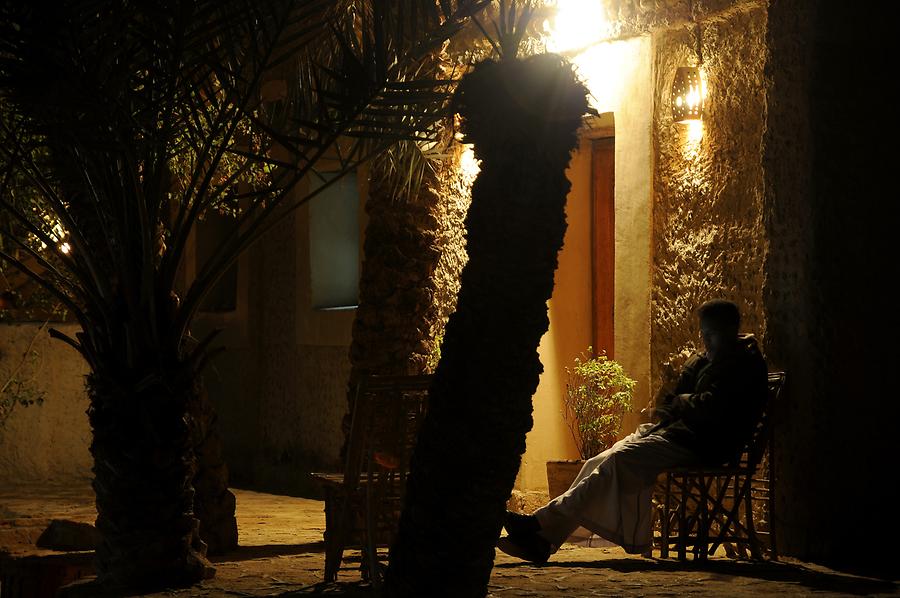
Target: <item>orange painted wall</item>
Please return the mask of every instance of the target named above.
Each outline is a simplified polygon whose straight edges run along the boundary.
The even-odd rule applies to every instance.
[[[652,156],[651,144],[652,93],[650,37],[604,44],[610,51],[602,55],[615,57],[617,68],[595,71],[611,73],[614,81],[593,80],[587,77],[594,69],[583,69],[589,87],[603,86],[603,92],[595,92],[595,107],[603,114],[595,126],[611,127],[615,118],[616,147],[615,168],[616,237],[615,336],[616,357],[631,377],[637,380],[635,411],[639,411],[649,400],[650,233]],[[549,304],[550,326],[538,349],[544,370],[534,398],[534,426],[527,438],[527,446],[517,481],[518,490],[546,491],[546,460],[578,458],[577,449],[562,415],[565,386],[565,368],[592,343],[591,292],[591,178],[590,131],[585,131],[578,151],[574,153],[567,175],[572,184],[567,203],[568,227],[556,274],[554,292]],[[636,413],[626,418],[622,434],[630,432],[639,420]]]

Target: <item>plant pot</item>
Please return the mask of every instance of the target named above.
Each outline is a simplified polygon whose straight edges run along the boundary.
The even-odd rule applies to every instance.
[[[567,491],[585,463],[583,460],[553,460],[546,463],[547,470],[548,486],[549,496],[551,500]]]

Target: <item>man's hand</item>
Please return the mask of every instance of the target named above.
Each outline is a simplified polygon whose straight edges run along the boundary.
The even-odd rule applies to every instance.
[[[651,417],[653,422],[663,422],[670,421],[673,417],[674,413],[673,408],[673,403],[677,396],[670,393],[662,397],[662,400],[658,401],[656,406],[652,409]]]

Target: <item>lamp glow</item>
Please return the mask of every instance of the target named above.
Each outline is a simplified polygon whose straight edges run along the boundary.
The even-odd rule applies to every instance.
[[[705,90],[699,67],[679,67],[676,72],[675,78],[672,89],[672,100],[673,120],[677,123],[685,123],[702,120]]]
[[[555,12],[553,17],[545,23],[545,29],[548,33],[547,46],[548,51],[559,53],[579,52],[595,44],[608,35],[609,24],[606,20],[606,14],[601,0],[557,0],[555,4]]]
[[[470,186],[480,172],[480,161],[476,158],[471,144],[466,144],[464,149],[459,158],[459,169],[465,184]]]

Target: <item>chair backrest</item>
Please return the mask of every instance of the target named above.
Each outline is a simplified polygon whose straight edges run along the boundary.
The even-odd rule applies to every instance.
[[[784,372],[769,372],[767,383],[767,399],[761,416],[747,445],[745,456],[747,466],[754,469],[758,466],[770,445],[771,432],[773,428],[773,413],[779,397],[783,388],[786,376]]]
[[[369,375],[362,378],[357,385],[352,406],[350,434],[346,455],[344,474],[344,486],[351,490],[357,487],[361,475],[366,474],[370,476],[376,471],[389,471],[403,487],[409,468],[410,456],[426,406],[428,390],[432,379],[432,375],[398,376]]]

